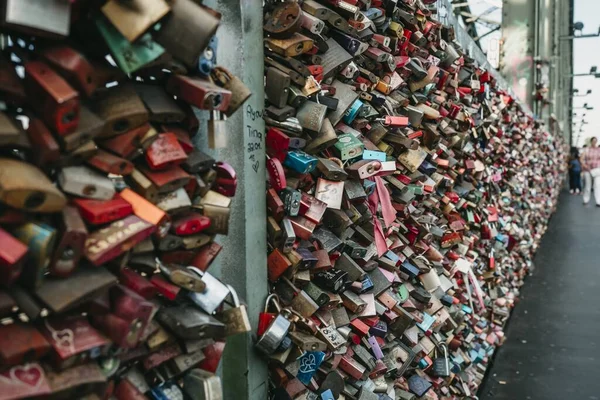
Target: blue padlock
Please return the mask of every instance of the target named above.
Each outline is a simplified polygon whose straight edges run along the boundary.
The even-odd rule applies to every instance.
[[[436,318],[424,312],[423,315],[423,321],[417,324],[418,327],[424,332],[428,331],[436,320]]]
[[[325,357],[325,353],[320,351],[307,351],[299,358],[300,365],[297,377],[299,381],[306,385],[310,384],[311,379],[319,368]]]
[[[384,11],[378,8],[370,8],[362,13],[370,20],[376,19],[382,16]]]
[[[362,282],[362,287],[360,292],[363,293],[365,293],[370,290],[374,287],[374,283],[372,281],[369,275],[366,275]]]
[[[198,66],[198,70],[201,76],[208,76],[217,65],[217,52],[218,40],[216,35],[214,35],[209,42],[208,46],[200,56]]]
[[[153,400],[184,400],[183,394],[180,388],[175,383],[167,382],[159,386],[152,388],[150,393]]]
[[[318,162],[317,158],[302,151],[297,150],[288,152],[284,161],[285,166],[292,169],[300,174],[304,174],[312,172],[316,167]]]
[[[363,182],[363,186],[365,191],[368,197],[374,193],[376,187],[376,183],[367,179],[366,178]]]
[[[354,120],[358,115],[360,111],[363,106],[363,102],[361,100],[357,99],[354,102],[346,112],[343,118],[343,122],[347,124],[347,125],[351,125]]]
[[[385,152],[369,150],[364,150],[362,155],[362,159],[365,160],[377,160],[383,162],[387,161],[387,156]]]

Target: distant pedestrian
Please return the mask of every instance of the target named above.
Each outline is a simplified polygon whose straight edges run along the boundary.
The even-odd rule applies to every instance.
[[[580,162],[581,162],[581,168],[583,172],[583,179],[584,183],[583,192],[583,203],[586,204],[590,202],[592,187],[593,184],[594,195],[596,206],[600,208],[600,148],[596,146],[598,141],[596,137],[591,137],[590,146],[586,148],[582,151]]]
[[[581,173],[582,171],[580,158],[578,149],[576,147],[572,147],[569,159],[569,170],[570,194],[579,194],[582,188],[581,185]]]

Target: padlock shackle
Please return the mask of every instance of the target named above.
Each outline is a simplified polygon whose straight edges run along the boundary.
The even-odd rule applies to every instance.
[[[267,313],[270,302],[273,302],[278,313],[282,312],[281,311],[281,307],[279,301],[279,297],[277,294],[273,293],[268,296],[267,297],[265,301],[264,313]]]
[[[427,266],[432,267],[432,265],[430,261],[425,257],[423,255],[419,255],[414,258],[417,259],[418,259],[424,262]]]
[[[240,307],[241,303],[240,302],[236,290],[229,284],[224,285],[227,287],[230,293],[229,292],[228,298],[230,294],[231,295],[233,302],[234,307]]]

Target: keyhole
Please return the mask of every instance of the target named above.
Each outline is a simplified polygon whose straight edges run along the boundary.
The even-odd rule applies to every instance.
[[[121,132],[125,130],[129,127],[129,121],[125,119],[121,119],[114,122],[113,126],[113,130],[116,132]]]
[[[24,204],[25,208],[29,209],[33,209],[38,207],[44,203],[45,199],[45,194],[41,192],[35,192],[30,195],[26,199]]]
[[[84,195],[89,196],[91,196],[95,194],[96,192],[96,187],[93,185],[86,185],[83,189],[82,191]]]

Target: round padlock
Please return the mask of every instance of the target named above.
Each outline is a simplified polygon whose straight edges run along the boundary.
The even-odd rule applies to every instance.
[[[285,2],[276,6],[267,19],[263,27],[265,31],[274,37],[281,38],[289,38],[301,28],[302,14],[299,4],[295,2]],[[300,44],[298,45],[301,47],[304,45]]]

